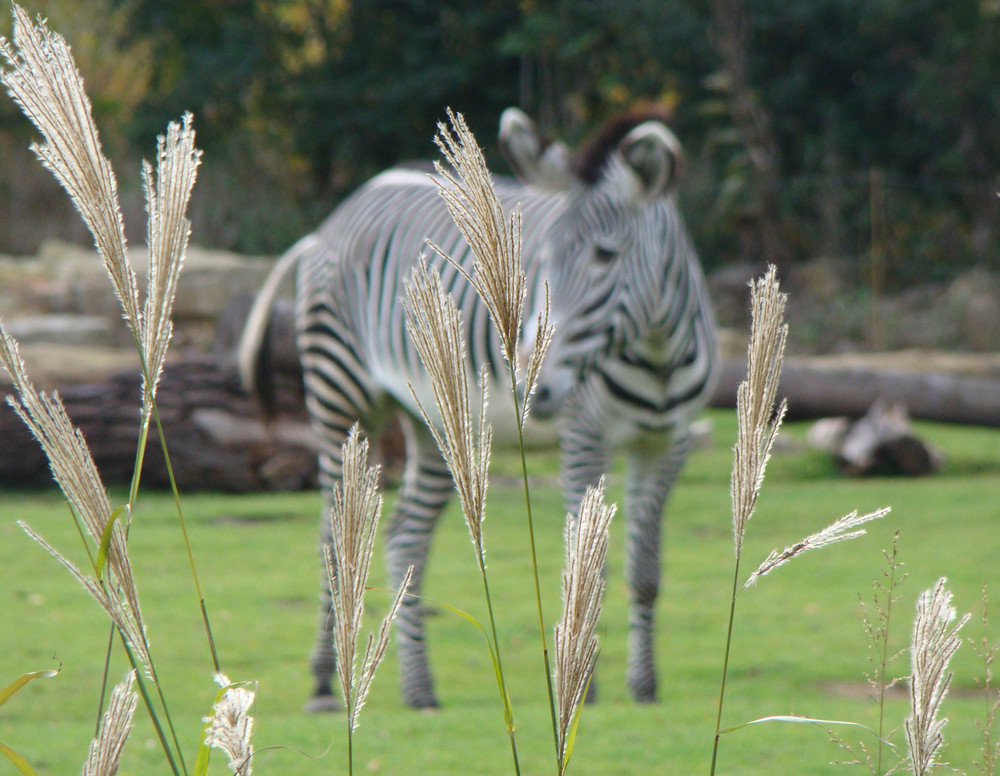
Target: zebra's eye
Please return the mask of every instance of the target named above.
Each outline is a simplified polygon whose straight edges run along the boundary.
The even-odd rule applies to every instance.
[[[608,264],[617,258],[619,251],[610,247],[599,245],[595,245],[594,252],[594,260],[599,264]]]

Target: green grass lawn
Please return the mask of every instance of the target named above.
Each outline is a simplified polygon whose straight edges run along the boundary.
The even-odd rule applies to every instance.
[[[825,459],[796,445],[774,456],[756,515],[749,525],[744,560],[748,574],[770,549],[783,547],[851,510],[891,505],[894,511],[859,540],[804,555],[740,597],[724,725],[777,713],[850,719],[875,725],[876,707],[865,698],[866,642],[860,623],[859,596],[868,601],[896,529],[907,578],[892,624],[893,647],[907,646],[916,595],[947,575],[958,609],[975,613],[964,635],[980,639],[980,587],[989,582],[996,611],[1000,610],[1000,434],[989,430],[922,425],[919,429],[949,457],[943,473],[923,480],[844,480]],[[571,772],[582,775],[708,773],[733,559],[727,482],[736,427],[729,413],[714,413],[714,446],[694,452],[668,507],[658,631],[661,701],[640,707],[629,701],[623,683],[626,618],[620,518],[613,528],[598,679],[600,702],[585,709]],[[255,772],[262,774],[345,774],[344,716],[309,716],[299,710],[311,690],[306,657],[312,645],[319,566],[315,550],[318,495],[185,496],[184,508],[224,670],[235,680],[258,680]],[[44,775],[79,772],[93,728],[109,627],[97,605],[13,523],[20,518],[79,561],[79,538],[57,493],[6,492],[0,503],[0,686],[27,671],[62,666],[60,676],[31,684],[0,709],[0,741],[18,750]],[[429,642],[442,710],[420,714],[401,707],[392,654],[382,668],[361,719],[354,750],[359,774],[507,774],[513,771],[487,650],[480,634],[457,616],[442,611],[429,619]],[[190,765],[201,725],[215,695],[210,660],[171,498],[145,493],[134,518],[130,543],[153,651]],[[518,729],[524,773],[553,773],[552,748],[522,508],[514,455],[497,454],[486,525],[487,556]],[[808,726],[771,724],[738,731],[721,741],[720,774],[843,773],[845,767],[827,764],[844,757],[821,730]],[[454,506],[442,517],[425,586],[427,595],[483,617],[481,591],[465,526]],[[955,681],[947,702],[946,761],[970,773],[981,742],[975,721],[986,709],[976,683],[983,665],[966,644],[954,662]],[[554,451],[534,451],[531,467],[540,474],[533,493],[548,620],[558,617],[562,513]],[[141,709],[121,773],[167,773],[161,754]],[[367,622],[374,629],[388,604],[388,594],[373,592]],[[907,704],[901,693],[888,707],[893,724],[901,726]],[[789,425],[783,439],[801,441],[805,427]],[[111,670],[116,681],[126,668],[118,649]],[[910,670],[905,654],[894,666],[899,675]],[[611,498],[620,497],[620,478],[612,480]],[[223,757],[217,753],[213,771],[225,772]],[[15,770],[0,759],[0,776]]]

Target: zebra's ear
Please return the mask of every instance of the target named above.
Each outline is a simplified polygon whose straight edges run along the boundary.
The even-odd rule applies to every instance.
[[[519,180],[523,183],[541,188],[557,190],[569,187],[574,181],[569,148],[561,142],[546,142],[539,134],[533,121],[519,109],[512,107],[503,112],[500,123],[499,140],[501,151]]]
[[[647,121],[635,127],[622,140],[618,149],[623,160],[636,176],[638,185],[637,199],[647,201],[670,191],[676,183],[684,169],[684,156],[680,143],[671,131],[660,121]]]

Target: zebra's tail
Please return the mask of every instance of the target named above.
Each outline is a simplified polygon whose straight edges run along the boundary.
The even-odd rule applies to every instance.
[[[274,409],[274,394],[272,360],[270,352],[271,340],[269,333],[275,301],[283,283],[315,240],[310,234],[296,243],[277,261],[254,300],[247,317],[237,349],[237,363],[240,380],[244,390],[258,399],[266,412],[271,415]]]

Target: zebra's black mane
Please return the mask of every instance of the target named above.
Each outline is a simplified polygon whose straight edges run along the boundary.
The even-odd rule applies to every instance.
[[[658,121],[670,125],[670,114],[665,110],[653,108],[626,112],[613,118],[588,142],[576,154],[573,164],[576,175],[588,185],[598,182],[612,152],[632,129],[647,121]]]

